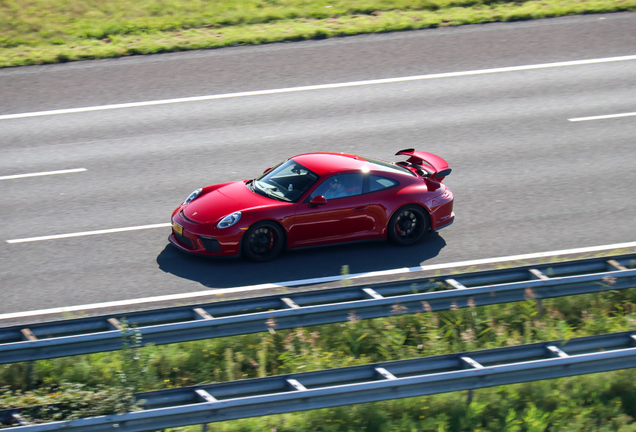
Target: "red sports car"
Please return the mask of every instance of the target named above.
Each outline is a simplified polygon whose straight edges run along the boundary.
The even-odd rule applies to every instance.
[[[213,256],[242,255],[254,261],[266,261],[274,258],[284,249],[370,239],[388,238],[398,244],[410,245],[419,241],[428,230],[438,230],[451,224],[454,219],[452,192],[441,182],[452,171],[445,160],[433,154],[405,148],[396,154],[409,157],[406,161],[394,163],[349,154],[335,153],[310,153],[292,157],[273,168],[268,168],[259,178],[207,186],[194,191],[172,214],[172,232],[169,239],[178,249],[195,254]]]

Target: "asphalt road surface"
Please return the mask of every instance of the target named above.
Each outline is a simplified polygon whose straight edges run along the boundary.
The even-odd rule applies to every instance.
[[[0,313],[4,313],[336,275],[346,263],[352,273],[607,244],[636,240],[636,116],[570,122],[575,118],[636,112],[636,58],[488,73],[451,74],[459,72],[636,55],[636,12],[362,36],[336,39],[0,70]],[[172,210],[193,190],[203,185],[255,177],[265,169],[291,155],[314,151],[344,151],[395,161],[394,152],[407,146],[438,154],[448,160],[454,172],[445,181],[455,195],[456,223],[414,247],[402,248],[379,242],[290,251],[272,263],[256,264],[238,260],[209,260],[182,254],[167,243],[168,227],[18,243],[6,240],[167,223]],[[207,100],[6,119],[3,115],[360,81],[448,73],[444,77]],[[8,176],[80,168],[86,170],[64,174],[13,178]]]

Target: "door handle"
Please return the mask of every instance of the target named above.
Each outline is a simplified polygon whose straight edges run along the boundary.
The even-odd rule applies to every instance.
[[[353,209],[355,211],[359,211],[364,210],[368,207],[366,206],[360,206],[362,207],[357,207]]]

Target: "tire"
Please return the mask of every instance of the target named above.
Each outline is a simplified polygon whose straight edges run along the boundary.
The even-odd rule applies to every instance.
[[[284,245],[284,235],[282,230],[276,223],[268,221],[263,221],[252,225],[243,238],[243,243],[242,248],[244,256],[250,260],[258,262],[263,262],[271,260],[278,256],[282,250]]]
[[[390,220],[387,229],[387,233],[390,240],[397,244],[406,246],[415,244],[420,241],[429,228],[429,220],[428,213],[423,208],[416,205],[408,205],[398,209],[393,215]]]

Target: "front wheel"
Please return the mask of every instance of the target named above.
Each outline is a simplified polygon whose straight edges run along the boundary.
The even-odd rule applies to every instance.
[[[391,241],[400,245],[412,245],[420,241],[423,236],[427,231],[429,226],[427,214],[425,214],[425,210],[418,206],[414,205],[407,205],[397,210],[391,218],[387,228],[388,236]]]
[[[249,260],[261,262],[268,261],[275,258],[282,251],[284,235],[281,229],[275,222],[264,221],[253,225],[245,234],[243,242],[243,253]]]

